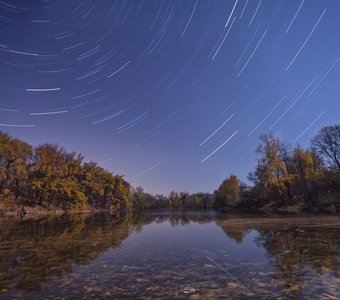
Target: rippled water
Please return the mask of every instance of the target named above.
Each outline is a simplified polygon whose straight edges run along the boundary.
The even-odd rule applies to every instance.
[[[63,217],[52,219],[28,220],[0,219],[0,298],[50,299],[86,299],[90,298],[127,299],[229,299],[340,299],[340,217],[298,217],[290,218],[240,217],[220,214],[213,212],[175,212],[159,211],[121,216],[100,215]]]

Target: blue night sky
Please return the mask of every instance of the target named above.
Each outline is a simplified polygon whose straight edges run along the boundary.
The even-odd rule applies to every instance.
[[[340,122],[340,1],[314,0],[281,1],[277,0],[181,0],[108,1],[88,0],[1,0],[0,5],[0,129],[34,145],[48,142],[62,144],[67,150],[81,152],[87,161],[93,160],[114,173],[124,174],[133,186],[141,185],[149,193],[168,193],[172,190],[195,192],[212,192],[225,177],[235,173],[243,182],[256,163],[255,149],[260,135],[271,131],[282,140],[307,147],[311,138],[323,126]]]

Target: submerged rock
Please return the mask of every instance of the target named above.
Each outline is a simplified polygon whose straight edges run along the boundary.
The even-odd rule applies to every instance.
[[[149,287],[145,290],[148,292],[156,292],[160,290],[160,286],[150,286],[152,287]]]
[[[115,286],[113,286],[111,290],[112,293],[115,294],[119,294],[124,292],[128,290]]]
[[[183,293],[186,294],[191,294],[196,292],[196,289],[195,289],[191,287],[186,287],[183,289]]]

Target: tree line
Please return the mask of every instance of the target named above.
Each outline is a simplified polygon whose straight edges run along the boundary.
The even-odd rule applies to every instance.
[[[66,210],[71,209],[98,208],[116,210],[127,208],[140,209],[212,209],[275,210],[281,207],[296,206],[304,209],[315,210],[323,207],[335,211],[340,209],[340,125],[333,125],[322,128],[316,136],[311,140],[310,147],[306,149],[283,142],[271,134],[262,135],[256,150],[257,162],[254,171],[250,172],[248,178],[254,184],[250,186],[241,182],[235,175],[229,175],[213,193],[190,193],[173,191],[167,196],[146,194],[141,186],[134,188],[120,175],[116,175],[99,166],[94,162],[84,162],[83,156],[74,152],[67,152],[64,148],[54,144],[46,144],[33,147],[22,141],[11,137],[7,134],[0,132],[0,200],[10,200],[25,204],[37,204],[44,207],[59,207]]]
[[[221,207],[229,207],[253,209],[264,207],[268,209],[275,209],[286,206],[301,206],[301,208],[317,211],[324,208],[334,212],[340,209],[340,125],[325,126],[313,137],[307,149],[289,144],[281,141],[272,134],[265,134],[260,137],[260,142],[256,149],[257,159],[255,170],[249,173],[248,179],[253,183],[252,188],[240,183],[236,176],[232,175],[221,184],[215,193],[217,205]]]
[[[115,175],[99,166],[94,162],[83,162],[83,156],[74,152],[67,152],[64,148],[54,144],[46,144],[33,147],[23,141],[10,137],[7,133],[0,132],[0,200],[10,200],[18,202],[21,204],[36,204],[46,207],[59,207],[63,209],[80,209],[88,207],[111,209],[117,209],[130,206],[131,185],[125,180],[123,176]]]
[[[135,208],[165,208],[180,209],[191,208],[206,209],[211,208],[241,210],[277,210],[284,207],[297,210],[323,211],[335,212],[340,210],[340,125],[333,125],[322,128],[311,141],[310,145],[307,149],[283,142],[271,133],[260,136],[260,142],[256,149],[257,161],[254,171],[250,172],[248,178],[254,185],[250,186],[240,182],[236,175],[231,175],[223,181],[213,194],[205,193],[198,193],[192,194],[172,191],[168,197],[161,195],[154,196],[144,193],[141,187],[133,191],[133,201]]]

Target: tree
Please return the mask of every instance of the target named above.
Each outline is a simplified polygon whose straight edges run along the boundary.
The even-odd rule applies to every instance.
[[[103,201],[104,193],[104,185],[102,181],[102,176],[105,172],[105,170],[97,165],[96,163],[91,161],[92,162],[84,163],[81,172],[81,176],[80,181],[83,189],[88,198],[88,203],[94,207],[100,207]]]
[[[318,133],[312,140],[311,143],[325,159],[331,167],[334,166],[337,171],[340,172],[340,125],[334,125],[328,126],[322,128]]]
[[[90,162],[84,164],[82,168],[82,175],[80,180],[83,189],[89,200],[89,202],[92,206],[108,209],[118,209],[123,207],[125,208],[130,207],[130,184],[124,180],[124,176],[114,175],[110,172],[99,166],[94,162]]]
[[[17,197],[25,192],[24,189],[26,185],[28,177],[28,166],[30,162],[32,155],[32,147],[26,143],[19,140],[11,138],[8,134],[0,132],[0,193],[3,189],[7,189],[14,193]]]
[[[309,186],[309,180],[312,179],[313,175],[313,159],[311,151],[307,150],[306,151],[299,147],[298,147],[294,149],[293,157],[294,161],[294,165],[296,169],[297,179],[299,183],[300,181],[299,188],[299,189],[314,207],[315,206],[315,202],[312,197],[311,194]]]
[[[169,195],[169,202],[171,207],[176,209],[180,208],[180,198],[177,192],[173,191],[171,191]]]
[[[278,138],[276,138],[271,134],[265,134],[260,137],[260,144],[257,146],[256,153],[259,157],[255,171],[249,174],[248,178],[257,186],[260,187],[264,198],[279,198],[283,202],[285,194],[288,190],[288,196],[291,197],[290,190],[290,184],[292,177],[288,170],[289,166],[289,161],[288,157],[289,151],[288,147],[282,144]]]
[[[238,203],[240,199],[240,192],[239,181],[235,175],[230,175],[230,177],[229,178],[224,180],[221,184],[216,192],[216,202],[217,206],[222,207],[235,207]]]
[[[116,175],[113,177],[114,181],[114,185],[112,193],[113,198],[112,196],[113,203],[114,205],[118,204],[118,208],[122,207],[125,208],[130,208],[131,206],[131,201],[130,203],[131,195],[131,186],[124,178],[124,176],[120,175]]]
[[[138,209],[143,209],[145,206],[145,201],[146,199],[143,188],[139,186],[138,187],[137,186],[133,192],[132,197],[132,204],[133,208]]]
[[[181,204],[180,204],[182,208],[185,208],[190,207],[190,204],[188,200],[189,196],[189,193],[187,192],[180,192],[179,195],[180,200]]]
[[[279,157],[284,164],[284,168],[282,170],[282,179],[283,183],[285,186],[288,196],[289,199],[292,199],[293,197],[291,189],[291,185],[294,179],[294,171],[292,157],[292,151],[291,146],[285,143],[279,142]]]
[[[31,146],[22,141],[12,138],[8,134],[0,132],[0,199],[15,200],[25,201],[31,198],[32,202],[46,207],[55,206],[67,209],[76,209],[83,208],[89,204],[94,207],[97,207],[117,210],[122,207],[126,208],[130,207],[131,193],[130,184],[123,178],[125,176],[115,175],[93,162],[83,163],[83,156],[74,152],[67,152],[64,148],[54,144],[47,144],[36,146],[33,151]]]
[[[87,202],[87,198],[81,188],[79,177],[81,173],[82,157],[74,152],[68,153],[65,149],[54,144],[44,144],[35,148],[31,170],[31,184],[33,195],[33,197],[39,199],[39,204],[48,206],[53,205],[60,206],[64,208],[80,208],[85,206]]]

